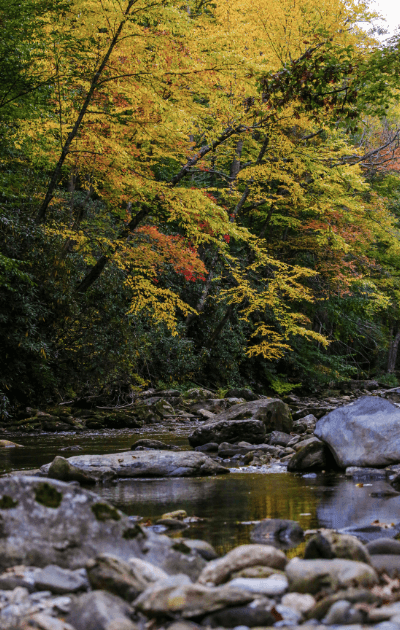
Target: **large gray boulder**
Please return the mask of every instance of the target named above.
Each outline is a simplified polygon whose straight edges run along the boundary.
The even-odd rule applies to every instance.
[[[103,553],[109,553],[127,562],[132,556],[144,560],[164,569],[168,574],[185,573],[195,580],[207,563],[198,553],[182,544],[175,550],[175,542],[167,537],[158,535],[139,526],[121,512],[90,491],[58,481],[34,477],[20,476],[0,479],[0,570],[17,565],[44,567],[51,565],[69,569],[83,568],[89,560]]]
[[[264,425],[262,421],[254,419],[224,420],[217,420],[222,414],[218,414],[216,418],[206,422],[195,430],[188,438],[190,445],[194,447],[200,446],[211,442],[219,444],[225,442],[232,443],[244,440],[253,444],[259,444],[264,442],[266,433]]]
[[[131,451],[112,454],[90,455],[79,455],[68,458],[67,462],[72,465],[74,471],[81,471],[86,477],[95,479],[153,477],[189,477],[204,476],[229,473],[228,469],[220,465],[207,455],[201,452],[183,451],[147,450],[149,451]],[[40,470],[47,472],[47,464]],[[54,468],[53,464],[50,465],[49,472]],[[65,480],[70,480],[68,476]]]
[[[400,409],[390,402],[379,397],[365,396],[345,406],[336,409],[318,421],[315,431],[315,435],[329,446],[339,467],[344,468],[351,466],[369,467],[384,466],[400,462]]]
[[[240,440],[245,440],[253,444],[258,444],[264,442],[266,432],[281,431],[289,434],[292,429],[292,420],[289,407],[279,399],[262,399],[235,405],[228,410],[218,414],[214,418],[195,430],[189,437],[189,443],[195,447],[211,442],[234,442]]]

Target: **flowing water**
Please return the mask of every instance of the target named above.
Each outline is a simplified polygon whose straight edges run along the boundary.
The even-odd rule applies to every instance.
[[[113,483],[96,486],[95,491],[129,515],[141,515],[146,523],[150,520],[153,524],[163,513],[182,508],[190,515],[202,519],[176,535],[207,540],[221,554],[238,545],[250,542],[250,533],[255,521],[267,518],[280,518],[298,521],[305,530],[323,526],[339,529],[355,527],[369,528],[377,519],[389,527],[400,520],[400,496],[388,497],[370,497],[376,484],[360,486],[341,475],[321,474],[295,475],[282,472],[265,474],[244,472],[245,470],[218,477],[123,480]],[[161,432],[156,428],[151,432],[142,433],[125,430],[76,434],[43,434],[39,436],[20,436],[14,439],[25,447],[20,449],[14,448],[0,449],[0,473],[36,469],[52,460],[57,454],[66,457],[80,454],[121,452],[130,449],[131,444],[140,437],[149,437],[187,448],[187,432],[175,433]],[[299,555],[300,547],[289,551],[288,555]]]

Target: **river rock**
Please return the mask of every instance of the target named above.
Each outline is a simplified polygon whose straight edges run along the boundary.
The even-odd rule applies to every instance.
[[[162,418],[172,417],[176,415],[175,411],[171,404],[164,399],[161,398],[160,400],[156,402],[153,406],[154,411]]]
[[[299,419],[298,422],[300,422],[304,425],[305,425],[307,429],[314,429],[316,425],[317,421],[317,418],[312,414],[307,414]]]
[[[203,401],[209,399],[216,399],[219,397],[212,392],[206,389],[202,388],[192,388],[188,390],[183,394],[183,398],[196,402]]]
[[[125,561],[133,556],[153,563],[170,574],[186,573],[195,580],[207,563],[200,555],[188,548],[183,552],[174,548],[174,541],[142,528],[128,517],[93,493],[76,486],[72,486],[59,481],[33,477],[19,476],[0,479],[0,523],[1,527],[0,548],[0,570],[16,565],[29,564],[41,568],[50,564],[69,569],[84,568],[89,559],[101,553],[110,553]]]
[[[216,414],[206,409],[202,408],[201,408],[197,410],[196,413],[199,417],[205,420],[210,420],[214,418]],[[207,452],[203,450],[202,452]]]
[[[211,544],[203,540],[193,539],[188,539],[186,538],[182,540],[187,547],[196,551],[207,561],[218,559],[218,555],[215,550]]]
[[[219,447],[217,443],[215,442],[211,442],[200,446],[195,447],[194,451],[205,452],[203,453],[212,452],[217,452]]]
[[[297,522],[285,519],[265,519],[256,524],[251,533],[251,540],[256,543],[269,544],[282,544],[292,546],[301,542],[304,538],[304,533],[302,528]]]
[[[346,600],[339,600],[332,605],[323,621],[324,624],[329,625],[349,625],[363,622],[364,616],[361,611],[354,608],[351,603]]]
[[[400,475],[398,472],[391,481],[391,485],[396,491],[400,491]]]
[[[293,448],[296,452],[308,445],[314,443],[318,443],[322,442],[317,438],[313,436],[308,435],[308,436],[301,440],[297,441]]]
[[[335,530],[323,530],[311,538],[307,543],[304,555],[304,559],[327,559],[340,558],[363,562],[369,564],[371,563],[370,556],[366,547],[355,537],[350,535],[337,533]]]
[[[256,444],[264,442],[266,432],[276,430],[290,433],[292,426],[292,420],[289,407],[279,399],[263,399],[235,405],[228,410],[219,414],[212,420],[205,423],[194,431],[189,437],[189,442],[193,447],[212,442],[232,442],[243,440]]]
[[[228,583],[230,587],[244,590],[252,593],[259,594],[269,597],[278,597],[283,595],[288,589],[288,581],[285,575],[276,574],[265,578],[235,578]]]
[[[186,580],[181,579],[181,575],[164,581],[157,582],[146,590],[135,600],[133,604],[137,610],[149,616],[158,616],[162,614],[174,615],[179,614],[186,618],[194,617],[227,607],[245,604],[253,600],[255,596],[247,591],[232,588],[228,585],[212,588],[198,584],[193,584]]]
[[[282,598],[281,604],[294,610],[298,612],[303,615],[313,609],[316,603],[315,599],[312,595],[293,592],[285,594]]]
[[[345,559],[319,560],[303,560],[295,558],[290,561],[286,567],[286,572],[289,582],[289,590],[294,592],[315,594],[322,589],[335,590],[355,585],[369,587],[374,586],[378,581],[377,575],[375,571],[370,565]]]
[[[67,482],[76,481],[85,485],[91,485],[96,483],[96,478],[85,473],[78,469],[65,458],[57,455],[49,467],[47,475],[51,478]]]
[[[286,447],[290,441],[291,441],[293,436],[290,435],[290,434],[279,431],[273,431],[271,434],[269,441],[269,444],[273,446],[281,446]]]
[[[335,462],[327,446],[323,442],[314,440],[298,450],[289,461],[288,466],[288,472],[300,472],[313,471],[328,470],[335,466]]]
[[[255,545],[242,545],[232,550],[222,557],[208,563],[198,578],[199,584],[221,584],[227,581],[232,574],[245,568],[257,565],[261,565],[266,566],[280,570],[285,568],[287,561],[285,554],[281,551],[271,546],[253,544]]]
[[[369,542],[366,546],[366,548],[370,554],[379,555],[379,554],[390,555],[400,555],[400,541],[389,538],[379,538]]]
[[[135,450],[140,447],[148,449],[157,450],[178,450],[178,447],[174,445],[170,445],[163,442],[159,440],[151,439],[138,439],[131,447],[131,451]]]
[[[75,600],[71,611],[67,618],[67,622],[73,626],[76,630],[138,630],[138,627],[130,620],[133,613],[132,608],[120,598],[104,591],[98,590],[83,595]]]
[[[379,572],[383,571],[390,576],[393,577],[400,575],[400,555],[372,554],[370,556],[372,566]]]
[[[228,469],[222,466],[203,453],[187,451],[181,451],[173,452],[161,450],[137,451],[131,451],[112,454],[96,455],[79,455],[68,458],[68,462],[85,475],[95,478],[100,478],[111,471],[114,478],[161,477],[188,477],[203,476],[229,473]]]
[[[235,388],[228,390],[229,391],[225,394],[225,398],[242,398],[247,401],[254,401],[259,399],[258,395],[253,393],[250,389],[246,388]]]
[[[77,570],[73,571],[59,567],[56,565],[47,565],[44,569],[40,569],[34,573],[34,582],[36,590],[48,590],[56,594],[72,593],[84,590],[88,590],[89,584],[85,570]]]
[[[400,462],[400,409],[390,402],[379,397],[365,396],[345,406],[336,409],[318,421],[315,431],[315,435],[327,444],[331,450],[339,467],[344,468],[350,466],[373,467],[385,466]]]
[[[375,606],[382,604],[382,598],[378,595],[367,589],[357,588],[351,588],[351,587],[344,590],[340,590],[333,594],[329,594],[316,602],[315,606],[306,613],[305,614],[307,618],[320,620],[324,617],[335,602],[345,600],[353,604],[360,603]],[[289,594],[284,597],[287,597],[291,594]]]
[[[202,410],[213,414],[213,416],[228,409],[234,405],[243,402],[243,399],[231,398],[226,398],[220,399],[216,398],[203,400],[190,404],[189,409],[191,413],[196,414],[203,415],[199,413]]]
[[[37,628],[41,630],[75,630],[68,624],[55,618],[56,615],[66,614],[70,611],[71,598],[66,596],[62,597],[58,596],[54,596],[48,591],[43,591],[30,594],[26,588],[17,587],[13,590],[4,591],[0,591],[0,628],[3,630],[30,630],[33,628]],[[36,624],[38,612],[42,616]]]
[[[231,580],[238,577],[253,578],[265,578],[271,575],[276,574],[281,572],[273,568],[260,565],[256,565],[251,567],[247,567],[239,571],[237,571],[231,574]]]
[[[131,557],[128,561],[132,568],[133,574],[138,576],[149,584],[160,580],[164,580],[168,578],[167,573],[158,567],[151,563],[137,558]]]
[[[101,554],[94,559],[89,560],[86,566],[89,581],[93,589],[101,590],[105,590],[119,596],[128,601],[131,601],[147,588],[154,580],[149,581],[146,577],[146,572],[143,573],[138,566],[124,561],[110,554]]]
[[[0,440],[0,448],[23,448],[23,445],[7,440]]]
[[[195,429],[188,439],[192,447],[200,446],[207,443],[214,442],[219,444],[223,442],[233,442],[245,439],[255,444],[264,442],[266,433],[264,425],[262,421],[253,419],[227,420],[218,420],[220,413],[213,420],[205,422],[203,425]]]
[[[391,388],[386,390],[382,395],[385,398],[393,402],[398,403],[400,402],[400,387],[394,387],[396,388]]]
[[[38,613],[25,617],[16,630],[30,630],[33,628],[36,630],[75,630],[71,625],[64,621],[43,613]],[[6,626],[3,626],[4,630],[6,629]]]
[[[247,628],[252,627],[265,627],[272,626],[276,621],[276,614],[272,611],[273,605],[269,600],[263,600],[259,601],[255,601],[246,606],[237,606],[223,609],[205,617],[202,622],[203,626],[212,627],[234,628],[240,626]]]

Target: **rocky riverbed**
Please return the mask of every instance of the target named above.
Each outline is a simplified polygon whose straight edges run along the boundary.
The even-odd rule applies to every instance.
[[[290,520],[265,519],[252,528],[252,544],[239,545],[220,558],[206,541],[156,534],[150,526],[139,523],[137,518],[127,516],[93,492],[80,487],[77,482],[66,483],[38,477],[19,476],[0,479],[0,511],[2,534],[0,541],[0,627],[4,630],[137,630],[142,628],[184,630],[201,628],[310,627],[331,628],[351,626],[352,630],[373,627],[383,630],[397,630],[400,626],[400,582],[396,577],[400,567],[400,542],[383,537],[364,545],[357,537],[325,529],[305,533],[298,523]],[[305,540],[302,557],[288,559],[281,543]],[[185,519],[184,513],[164,514],[164,522]]]
[[[10,472],[0,479],[0,628],[19,630],[127,630],[152,629],[193,630],[204,628],[333,627],[400,629],[400,543],[395,539],[400,533],[398,424],[400,390],[380,388],[375,382],[365,382],[363,389],[346,388],[322,402],[288,397],[284,400],[256,396],[246,390],[229,392],[223,400],[204,390],[193,390],[187,398],[172,404],[175,392],[149,392],[127,411],[88,410],[88,418],[39,411],[12,427],[23,448],[13,447],[11,434],[4,428],[3,454],[22,457],[28,442],[44,427],[54,437],[61,428],[66,443],[55,456],[36,459],[29,476]],[[261,517],[244,522],[247,534],[235,538],[236,544],[211,546],[204,533],[199,540],[193,534],[205,517],[188,514],[182,506],[194,504],[198,490],[211,510],[228,497],[245,516],[245,494],[256,504],[259,497],[267,502]],[[121,412],[140,424],[124,430],[124,442],[114,451],[81,445],[92,422],[109,417],[97,429],[102,429]],[[147,520],[129,510],[129,500],[120,500],[122,496],[158,498],[174,494],[178,510]],[[326,497],[319,505],[319,523],[309,521],[307,509],[288,497],[292,479],[297,502],[308,490],[319,491]],[[289,480],[282,484],[282,501],[272,510],[268,505],[279,478]],[[229,494],[228,488],[247,476],[254,490]],[[267,472],[273,483],[263,491],[255,479],[267,479]],[[230,536],[222,519],[217,524],[222,539]],[[337,433],[346,430],[346,439],[337,441]],[[210,503],[209,489],[213,487],[216,501]],[[380,429],[391,424],[385,438]],[[287,469],[298,476],[279,475]],[[265,514],[290,518],[264,518]]]

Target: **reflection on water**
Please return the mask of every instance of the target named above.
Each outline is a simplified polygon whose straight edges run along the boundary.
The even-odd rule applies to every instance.
[[[193,525],[184,531],[184,535],[191,538],[202,538],[212,543],[220,554],[235,546],[250,542],[250,532],[253,525],[248,521],[256,521],[266,518],[281,518],[299,521],[304,529],[318,526],[315,516],[317,498],[307,486],[307,481],[289,474],[260,475],[256,474],[232,474],[228,476],[208,478],[152,480],[125,480],[113,486],[102,486],[99,491],[102,497],[116,505],[125,512],[142,516],[146,519],[157,519],[165,512],[183,508],[188,514],[204,518],[204,522]]]
[[[117,483],[96,487],[95,491],[130,515],[140,515],[153,522],[165,512],[183,508],[190,515],[206,519],[191,526],[182,533],[187,537],[205,539],[212,543],[220,554],[238,545],[250,542],[251,522],[267,518],[280,518],[298,521],[304,529],[312,529],[320,526],[338,529],[353,527],[368,526],[376,520],[389,524],[400,520],[400,496],[382,498],[369,496],[377,485],[358,487],[354,481],[345,479],[343,475],[314,475],[298,476],[290,474],[256,474],[235,472],[226,476],[207,478],[182,478],[143,480],[122,480]],[[28,470],[49,462],[57,455],[68,457],[76,454],[109,453],[128,450],[133,442],[140,437],[152,437],[187,448],[187,438],[183,432],[180,436],[155,428],[143,434],[140,430],[121,430],[87,434],[64,434],[20,437],[15,440],[25,445],[25,449],[0,449],[0,472],[8,472],[12,470]],[[304,543],[299,547],[288,552],[289,556],[297,555],[304,548]],[[68,450],[78,445],[82,448],[78,451]],[[397,532],[387,530],[387,534],[393,535]]]
[[[370,528],[378,521],[388,527],[384,533],[363,531],[362,539],[368,540],[383,535],[395,536],[399,530],[396,526],[400,519],[400,496],[375,497],[369,496],[376,491],[381,491],[384,487],[390,488],[389,484],[378,481],[361,487],[352,481],[341,480],[336,486],[334,492],[329,496],[324,497],[317,509],[317,518],[322,526],[338,529]]]

